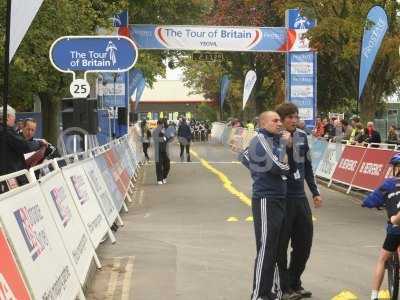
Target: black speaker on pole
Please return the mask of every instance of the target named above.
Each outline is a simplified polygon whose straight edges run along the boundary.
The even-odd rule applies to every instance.
[[[127,125],[127,108],[125,107],[118,107],[118,124],[121,125]]]
[[[73,127],[81,128],[87,132],[92,135],[98,133],[98,122],[97,103],[97,99],[77,98],[66,98],[68,99],[63,99],[61,107],[62,109],[61,113],[62,119],[63,130]]]

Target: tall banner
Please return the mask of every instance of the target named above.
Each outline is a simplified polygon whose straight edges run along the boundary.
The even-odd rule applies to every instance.
[[[101,90],[103,97],[104,105],[107,107],[126,107],[126,102],[125,98],[126,90],[126,82],[125,78],[127,73],[120,74],[116,73],[102,73],[102,77],[103,79],[102,83],[99,87]]]
[[[10,35],[10,44],[9,61],[11,61],[14,55],[23,39],[43,1],[44,0],[12,0],[11,3],[11,12]]]
[[[230,82],[230,80],[228,75],[224,75],[221,80],[220,87],[220,106],[222,110],[224,102],[224,101],[227,94],[229,90]]]
[[[308,39],[304,37],[308,30],[316,26],[316,22],[303,17],[298,9],[291,9],[286,12],[286,24],[288,27],[288,34],[289,38],[288,47],[289,51],[286,56],[286,100],[293,103],[299,107],[299,117],[304,120],[307,127],[313,127],[315,123],[317,100],[317,54],[309,48],[309,43]]]
[[[142,77],[139,82],[136,90],[135,99],[135,112],[138,112],[138,109],[139,103],[143,94],[145,87],[145,79],[146,78]]]
[[[251,70],[247,72],[245,79],[243,95],[243,109],[242,107],[243,111],[249,98],[251,94],[253,88],[257,80],[257,76],[255,72],[256,71]]]
[[[359,89],[358,100],[360,99],[366,82],[370,71],[373,65],[376,56],[382,43],[385,34],[388,28],[388,18],[386,13],[384,9],[380,6],[373,6],[370,10],[367,16],[367,20],[364,29],[361,52],[360,62],[359,85]]]

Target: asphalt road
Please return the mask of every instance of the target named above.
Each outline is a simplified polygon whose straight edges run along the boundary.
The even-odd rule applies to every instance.
[[[178,300],[241,300],[250,298],[255,247],[253,227],[248,199],[251,194],[251,180],[248,171],[236,161],[236,154],[220,146],[197,143],[193,147],[197,157],[192,153],[192,163],[180,163],[177,146],[172,147],[170,156],[172,161],[171,172],[166,185],[156,185],[154,164],[145,165],[134,195],[135,201],[129,205],[129,212],[121,214],[126,225],[116,232],[117,243],[113,245],[106,241],[97,251],[104,268],[97,272],[87,294],[89,299]],[[369,299],[372,271],[384,237],[385,218],[382,212],[360,208],[359,199],[320,186],[324,203],[322,208],[313,211],[314,219],[314,242],[311,257],[303,277],[304,287],[313,291],[313,299],[324,300],[331,299],[343,291],[349,291],[361,299]]]

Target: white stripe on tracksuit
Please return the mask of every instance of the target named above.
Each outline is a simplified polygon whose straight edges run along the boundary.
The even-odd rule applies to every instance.
[[[267,211],[266,198],[262,198],[261,201],[261,213],[262,229],[262,233],[261,248],[258,255],[257,259],[256,278],[256,282],[255,289],[253,292],[253,296],[252,300],[257,300],[258,298],[261,279],[262,273],[262,269],[264,260],[264,256],[266,247],[267,235]]]

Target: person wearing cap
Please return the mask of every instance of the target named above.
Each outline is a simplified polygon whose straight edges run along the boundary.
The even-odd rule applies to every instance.
[[[0,149],[1,154],[0,167],[0,175],[3,175],[19,171],[25,169],[26,165],[24,155],[26,153],[32,152],[32,150],[39,150],[40,146],[48,144],[45,140],[40,140],[36,143],[36,147],[29,142],[25,140],[22,136],[18,134],[14,128],[15,124],[16,116],[16,112],[11,106],[7,106],[7,119],[5,125],[3,122],[3,107],[0,107]]]

